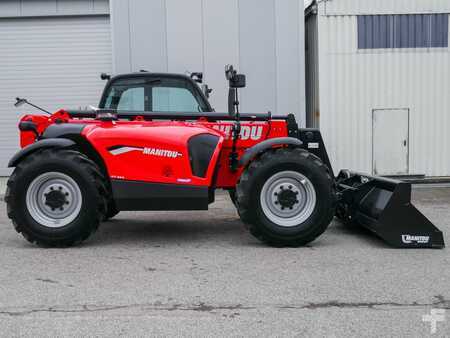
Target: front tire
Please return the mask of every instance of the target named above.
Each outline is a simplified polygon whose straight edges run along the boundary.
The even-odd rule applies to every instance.
[[[268,151],[252,162],[243,173],[237,186],[237,207],[242,220],[254,236],[270,245],[280,247],[284,246],[295,247],[304,245],[312,241],[324,232],[332,220],[335,213],[335,203],[336,199],[333,179],[328,169],[319,158],[305,150],[297,148],[282,148]]]
[[[17,232],[21,233],[29,242],[46,247],[67,247],[81,242],[86,239],[97,230],[99,223],[104,217],[106,210],[106,190],[105,179],[96,164],[79,152],[70,150],[48,149],[34,153],[19,163],[8,181],[8,186],[5,198],[7,205],[8,216],[12,221]]]

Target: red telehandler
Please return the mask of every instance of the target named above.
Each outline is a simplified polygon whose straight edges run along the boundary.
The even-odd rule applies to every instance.
[[[239,110],[238,89],[245,86],[245,76],[228,65],[225,72],[229,85],[229,113],[218,113],[213,110],[207,99],[210,89],[203,92],[199,84],[202,73],[187,75],[143,72],[103,77],[108,79],[97,109],[75,111],[63,109],[48,115],[25,115],[20,121],[21,149],[8,164],[15,169],[9,180],[6,196],[8,215],[18,232],[31,242],[47,247],[65,247],[79,243],[95,232],[101,222],[124,210],[206,210],[213,201],[216,189],[228,190],[242,220],[253,236],[273,246],[300,246],[312,241],[324,232],[335,215],[344,221],[362,225],[393,246],[408,248],[443,248],[443,234],[411,204],[411,186],[407,183],[343,170],[335,179],[320,130],[299,128],[293,115],[241,114]],[[17,97],[16,107],[29,101]]]

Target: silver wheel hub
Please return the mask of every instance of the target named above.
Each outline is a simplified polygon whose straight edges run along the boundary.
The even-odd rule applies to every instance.
[[[27,210],[35,221],[44,226],[54,228],[62,227],[73,221],[78,215],[81,209],[82,201],[82,197],[80,189],[77,183],[69,176],[65,174],[57,172],[49,172],[40,175],[33,180],[27,189],[26,200]]]
[[[304,222],[310,217],[314,210],[316,205],[316,193],[314,187],[309,179],[305,176],[298,172],[292,171],[283,171],[271,176],[265,183],[261,191],[260,199],[262,210],[265,215],[269,220],[278,225],[284,227],[292,227],[297,226]]]

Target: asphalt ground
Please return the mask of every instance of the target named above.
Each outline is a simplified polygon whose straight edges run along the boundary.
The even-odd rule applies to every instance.
[[[79,247],[64,249],[42,249],[29,244],[15,232],[7,217],[5,204],[0,202],[0,337],[75,336],[209,336],[253,336],[402,337],[450,337],[450,250],[402,250],[389,248],[384,243],[363,231],[353,231],[334,221],[325,234],[307,247],[280,249],[268,247],[260,243],[245,231],[227,195],[220,194],[209,212],[122,212],[112,221],[103,223],[98,233]],[[450,244],[450,188],[414,189],[415,205],[444,232],[446,242]],[[429,323],[421,319],[433,309],[446,310],[446,321],[437,323],[437,332],[431,336]]]

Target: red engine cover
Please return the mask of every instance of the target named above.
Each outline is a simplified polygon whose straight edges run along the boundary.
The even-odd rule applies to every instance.
[[[136,122],[105,122],[98,125],[89,125],[84,128],[83,133],[90,142],[96,149],[104,160],[109,174],[112,179],[142,181],[150,182],[204,186],[210,186],[214,171],[214,166],[209,166],[205,178],[192,175],[188,149],[188,142],[191,137],[205,133],[219,136],[219,141],[211,159],[211,163],[216,163],[219,156],[224,138],[220,133],[208,127],[182,122]]]
[[[231,137],[233,122],[210,122],[202,120],[192,122],[170,121],[145,121],[141,120],[104,122],[90,119],[83,120],[77,119],[70,119],[64,111],[59,111],[49,117],[34,115],[25,116],[22,120],[31,120],[36,123],[40,133],[56,121],[63,123],[86,123],[82,134],[93,146],[104,160],[110,179],[202,186],[209,186],[219,188],[234,188],[242,172],[243,168],[233,171],[229,167],[229,159],[232,147],[232,141]],[[240,137],[237,143],[237,150],[240,157],[249,148],[267,139],[287,136],[287,126],[285,120],[272,120],[265,122],[242,122]],[[219,140],[210,161],[205,177],[195,176],[192,172],[188,148],[188,142],[191,137],[203,134],[209,134],[217,136]],[[30,132],[21,132],[21,146],[23,147],[34,142],[34,135]]]
[[[129,122],[121,121],[119,122],[105,122],[88,126],[83,130],[83,134],[97,150],[105,161],[109,174],[112,179],[206,186],[214,186],[220,188],[234,187],[242,172],[242,168],[234,172],[229,169],[229,158],[232,146],[231,137],[233,122],[219,122],[215,123],[203,121],[189,122],[179,122],[137,121]],[[239,155],[243,154],[245,150],[258,143],[270,138],[287,136],[287,130],[285,121],[272,121],[268,122],[242,122],[240,138],[236,145]],[[191,137],[207,133],[221,137],[211,160],[205,178],[193,175],[189,159],[188,141]]]

